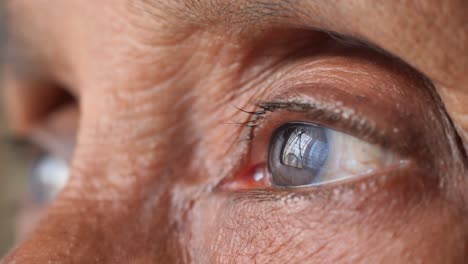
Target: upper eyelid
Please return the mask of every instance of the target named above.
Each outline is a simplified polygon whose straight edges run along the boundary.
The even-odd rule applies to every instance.
[[[268,116],[269,114],[279,110],[286,110],[292,112],[303,113],[307,113],[308,117],[312,117],[316,120],[307,120],[320,123],[325,126],[331,126],[331,123],[341,123],[340,126],[344,133],[356,133],[360,137],[372,143],[377,143],[383,147],[386,147],[388,140],[385,136],[387,134],[377,129],[375,122],[366,118],[361,114],[357,113],[354,109],[338,104],[331,105],[315,101],[301,100],[297,98],[292,98],[288,100],[276,100],[260,102],[256,104],[258,110],[249,113],[252,115],[251,119],[247,122],[251,138],[254,137],[255,128],[261,125]]]

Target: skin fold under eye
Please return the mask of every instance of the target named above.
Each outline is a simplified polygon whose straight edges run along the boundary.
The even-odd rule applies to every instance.
[[[272,185],[283,187],[316,186],[347,180],[352,180],[360,176],[372,175],[401,165],[405,162],[399,159],[395,154],[380,147],[366,142],[344,133],[313,124],[294,122],[282,126],[275,131],[270,143],[268,166],[271,174],[270,179]]]

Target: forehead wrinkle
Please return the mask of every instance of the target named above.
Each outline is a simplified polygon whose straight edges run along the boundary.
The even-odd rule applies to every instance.
[[[204,24],[225,24],[226,28],[242,32],[250,29],[255,30],[267,24],[271,26],[295,26],[317,30],[316,26],[319,22],[314,20],[314,14],[325,14],[334,6],[329,5],[325,2],[310,0],[176,0],[168,1],[140,0],[150,4],[156,4],[159,9],[172,10],[177,10],[185,19],[189,18],[193,21]],[[378,47],[365,39],[357,36],[349,36],[340,34],[324,28],[319,30],[328,33],[336,39],[355,45],[364,46],[389,55],[391,54]]]
[[[442,84],[450,82],[448,86],[453,87],[451,80],[454,75],[463,76],[460,67],[455,67],[458,57],[452,52],[435,52],[438,46],[450,45],[461,52],[463,44],[450,37],[434,38],[430,35],[447,35],[455,29],[460,29],[464,32],[462,11],[454,12],[463,8],[456,6],[435,1],[439,5],[425,5],[418,2],[408,2],[404,4],[397,4],[393,2],[383,2],[379,4],[368,0],[337,1],[297,0],[140,0],[148,5],[152,5],[161,14],[172,12],[174,19],[165,27],[175,33],[183,25],[194,25],[206,29],[214,27],[222,30],[226,33],[246,33],[242,36],[255,37],[256,33],[273,27],[296,28],[334,32],[349,36],[353,39],[358,39],[388,53],[394,54],[432,79]],[[413,15],[413,10],[425,8],[423,12]],[[433,24],[435,16],[440,22],[435,26],[427,26]],[[447,13],[439,10],[450,10],[453,14],[448,18]],[[447,70],[436,72],[435,70],[443,68]],[[418,49],[411,48],[415,46],[422,47]]]

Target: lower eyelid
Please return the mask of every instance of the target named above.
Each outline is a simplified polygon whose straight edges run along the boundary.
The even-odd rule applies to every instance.
[[[407,160],[401,160],[397,163],[383,168],[377,169],[363,173],[359,174],[350,174],[353,175],[342,179],[333,181],[328,181],[331,187],[339,185],[343,185],[352,184],[354,182],[359,185],[361,181],[362,182],[366,182],[367,179],[370,182],[382,182],[386,180],[394,174],[400,173],[410,167],[411,162]],[[310,186],[313,187],[315,186]]]
[[[437,185],[433,184],[421,184],[420,178],[418,174],[417,170],[413,170],[412,161],[403,161],[399,164],[396,164],[390,167],[365,175],[360,175],[356,178],[333,182],[322,186],[312,185],[308,186],[290,187],[284,187],[266,188],[265,191],[272,191],[276,195],[286,195],[286,197],[303,197],[307,199],[314,199],[318,198],[327,200],[332,199],[341,200],[346,199],[346,203],[353,203],[353,199],[363,199],[364,195],[369,195],[386,192],[395,187],[405,189],[409,186],[416,186],[410,188],[424,188]],[[359,194],[359,196],[353,196]]]

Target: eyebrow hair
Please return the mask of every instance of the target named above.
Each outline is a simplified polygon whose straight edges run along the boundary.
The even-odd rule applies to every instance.
[[[327,1],[303,0],[174,0],[169,3],[164,4],[157,0],[140,0],[147,6],[158,9],[162,8],[177,11],[180,15],[182,20],[192,20],[193,23],[207,24],[212,23],[223,23],[240,33],[251,30],[261,30],[267,27],[280,26],[302,28],[306,30],[323,32],[327,34],[332,38],[344,45],[358,47],[364,47],[393,58],[403,61],[402,59],[365,38],[361,36],[338,32],[332,29],[320,27],[307,20],[313,17],[315,12],[320,11],[333,6]],[[313,10],[313,6],[318,10]],[[339,5],[338,2],[333,5]]]
[[[181,18],[197,19],[198,21],[229,22],[239,26],[257,21],[272,19],[270,20],[276,20],[280,18],[294,17],[294,15],[300,14],[305,15],[301,8],[306,1],[302,0],[173,0],[169,1],[151,0],[139,0],[137,3],[147,9],[154,10],[159,10],[163,9],[167,11],[177,12]]]

